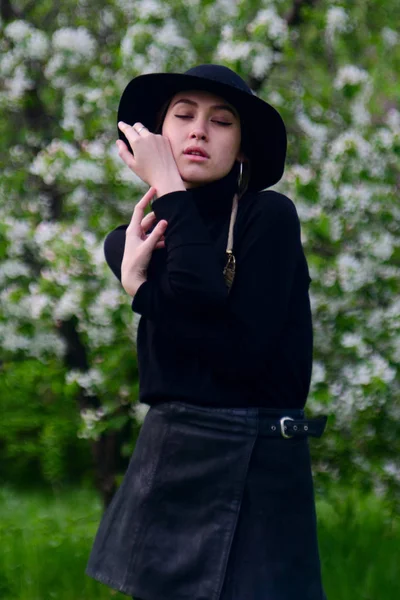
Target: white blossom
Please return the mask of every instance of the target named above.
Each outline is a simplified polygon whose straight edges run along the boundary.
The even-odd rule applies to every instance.
[[[32,319],[35,320],[41,318],[43,311],[50,306],[53,306],[53,298],[46,294],[40,292],[37,285],[35,286],[31,284],[30,287],[30,293],[28,297],[28,305],[30,314]]]
[[[40,247],[56,237],[60,234],[61,230],[60,224],[55,222],[49,221],[41,221],[36,228],[34,234],[34,240]]]
[[[20,220],[14,219],[7,215],[2,222],[6,225],[6,236],[10,244],[8,251],[9,258],[19,256],[24,250],[25,245],[30,233],[30,227],[28,223]]]
[[[326,369],[323,363],[319,361],[315,360],[313,363],[312,372],[312,385],[314,386],[325,381],[326,377]]]
[[[306,185],[312,181],[316,176],[315,171],[311,167],[298,164],[295,164],[287,169],[285,174],[286,180],[290,183],[294,183],[298,180],[302,185]]]
[[[108,288],[101,291],[96,300],[96,302],[89,307],[89,314],[92,321],[101,326],[110,326],[112,322],[112,312],[116,310],[121,304],[121,293],[119,289]]]
[[[91,349],[97,349],[103,347],[108,347],[112,346],[115,342],[116,335],[115,334],[115,328],[111,325],[111,321],[107,326],[98,325],[94,325],[85,323],[81,325],[82,328],[86,333],[88,337],[88,347]]]
[[[143,20],[147,19],[150,17],[154,17],[166,19],[169,15],[170,12],[168,4],[165,2],[161,2],[158,0],[135,0],[134,6],[136,14]]]
[[[22,350],[26,351],[30,346],[30,339],[26,336],[19,333],[16,328],[15,324],[9,323],[0,322],[0,345],[4,351],[15,352]]]
[[[383,148],[388,149],[388,150],[392,148],[394,144],[395,140],[395,133],[391,131],[387,128],[381,127],[374,134],[373,139],[375,143]]]
[[[332,215],[330,221],[330,235],[333,241],[339,241],[342,237],[344,228],[344,224],[340,217],[336,215]]]
[[[374,256],[381,260],[386,260],[390,258],[393,252],[394,248],[395,241],[393,237],[390,233],[386,232],[382,233],[377,236],[373,236],[369,233],[365,232],[362,232],[360,238],[361,243],[364,247],[368,247],[368,251]]]
[[[107,154],[111,160],[115,168],[115,177],[118,182],[123,183],[127,183],[140,189],[145,190],[146,185],[125,163],[120,157],[116,146],[114,143],[109,146]]]
[[[362,363],[354,365],[345,365],[343,370],[343,374],[354,386],[369,385],[371,382],[373,375],[371,369],[367,363]]]
[[[180,33],[176,24],[174,21],[167,21],[162,28],[157,31],[156,38],[158,44],[164,45],[168,47],[177,48],[190,48],[190,44],[188,39],[183,37]]]
[[[72,316],[76,315],[80,315],[83,292],[82,286],[79,284],[71,284],[60,299],[55,305],[53,313],[53,318],[56,320],[66,320]]]
[[[34,30],[29,37],[27,41],[26,50],[26,54],[30,59],[43,60],[47,56],[49,49],[49,42],[47,37],[42,31]]]
[[[391,382],[395,378],[396,374],[396,369],[390,367],[387,361],[381,356],[375,353],[370,360],[372,376],[378,378],[387,384]]]
[[[246,27],[250,34],[259,31],[266,31],[268,38],[280,46],[282,46],[288,35],[288,26],[286,20],[280,17],[277,13],[274,7],[271,6],[258,12],[255,19]]]
[[[27,76],[26,67],[21,64],[15,69],[12,77],[5,79],[5,86],[8,92],[9,98],[13,100],[17,100],[22,97],[26,90],[32,89],[35,83]]]
[[[367,107],[367,102],[369,95],[364,93],[359,95],[352,103],[350,108],[352,117],[352,122],[355,127],[361,128],[366,126],[370,124],[371,120],[371,114]],[[372,86],[367,86],[371,87],[372,90]]]
[[[82,26],[75,28],[63,28],[54,32],[52,39],[52,43],[55,50],[67,51],[69,52],[78,54],[88,60],[93,59],[96,51],[96,41],[86,28]]]
[[[86,371],[74,370],[69,371],[66,377],[66,383],[70,384],[75,382],[84,390],[86,395],[95,395],[98,388],[104,383],[104,377],[101,371],[95,368],[92,368]],[[82,418],[88,421],[93,421],[100,420],[100,416],[94,412],[89,412],[85,411],[83,416],[81,412]]]
[[[134,414],[136,418],[139,423],[143,423],[143,422],[150,407],[147,405],[143,403],[138,403],[134,405]]]
[[[313,122],[302,110],[297,115],[297,121],[302,130],[314,141],[311,148],[311,155],[313,160],[318,161],[322,157],[322,153],[327,139],[328,132],[328,128],[324,125]]]
[[[335,39],[336,33],[342,33],[347,31],[349,23],[349,18],[346,12],[342,7],[337,6],[333,6],[328,8],[326,15],[326,36],[328,41],[332,44]]]
[[[66,348],[66,343],[56,332],[37,331],[31,341],[29,349],[29,355],[39,359],[49,354],[54,355],[60,358],[65,354]]]
[[[23,41],[31,35],[33,28],[30,24],[22,20],[18,19],[13,21],[6,26],[4,30],[5,35],[15,42],[15,43],[19,43]]]
[[[278,91],[274,90],[273,90],[268,93],[267,101],[273,106],[283,106],[285,102],[285,101],[282,96]]]
[[[11,77],[19,63],[23,60],[23,53],[21,48],[17,47],[4,53],[0,58],[0,73],[4,78]]]
[[[388,126],[392,131],[398,135],[400,134],[400,111],[394,108],[392,108],[387,112],[386,117],[386,122]]]
[[[399,32],[394,30],[389,27],[384,27],[381,32],[382,39],[384,43],[388,48],[392,48],[398,44],[400,40],[400,37]]]
[[[349,64],[344,66],[339,69],[334,82],[334,87],[337,89],[341,89],[348,84],[353,86],[366,83],[369,79],[368,73],[364,70],[354,65]]]
[[[343,291],[348,292],[353,292],[361,288],[367,282],[367,274],[362,264],[354,256],[344,253],[339,255],[337,262],[339,279]]]
[[[252,44],[250,42],[236,41],[224,41],[220,42],[217,48],[216,53],[216,57],[221,61],[225,61],[230,62],[238,60],[246,60],[249,56],[251,52],[252,48]]]
[[[63,118],[61,122],[61,127],[65,130],[71,130],[74,134],[75,138],[79,139],[83,137],[84,131],[84,127],[83,122],[80,118],[79,111],[79,107],[76,99],[70,97],[69,98],[67,94],[64,99],[63,106]]]
[[[78,181],[82,182],[87,181],[91,181],[95,183],[103,183],[104,179],[104,172],[102,166],[96,163],[83,159],[78,159],[68,166],[64,173],[66,179],[73,182]]]
[[[344,333],[341,339],[341,344],[342,346],[347,348],[352,347],[356,347],[362,343],[362,338],[360,334],[354,333]]]
[[[86,143],[82,145],[84,146],[84,150],[92,157],[90,158],[103,158],[105,154],[105,144],[97,140],[90,142],[86,142]]]
[[[53,80],[56,73],[63,67],[64,63],[64,56],[59,52],[55,52],[52,56],[45,67],[44,72],[47,79]]]
[[[5,284],[7,280],[11,279],[15,279],[21,277],[21,276],[26,277],[30,275],[30,270],[26,264],[19,260],[3,260],[0,264],[0,288]]]
[[[256,55],[252,62],[252,66],[251,70],[254,77],[259,78],[263,78],[268,72],[272,65],[274,61],[274,54],[269,48],[265,47],[262,53]]]
[[[330,145],[330,154],[331,158],[339,157],[344,154],[349,150],[356,150],[358,154],[363,160],[367,161],[370,159],[372,152],[372,148],[369,142],[356,130],[348,130],[337,137]]]

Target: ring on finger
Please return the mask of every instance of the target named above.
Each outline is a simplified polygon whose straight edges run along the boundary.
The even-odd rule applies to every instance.
[[[136,132],[136,133],[140,134],[140,133],[143,129],[147,129],[147,127],[143,125],[138,129],[134,128]]]

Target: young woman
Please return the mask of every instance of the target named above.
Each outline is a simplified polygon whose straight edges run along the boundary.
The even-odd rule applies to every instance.
[[[282,194],[266,190],[282,177],[286,151],[286,130],[278,111],[254,95],[239,76],[224,66],[202,65],[181,74],[152,74],[133,78],[123,93],[119,108],[119,152],[122,159],[150,188],[135,208],[130,224],[116,228],[105,240],[106,260],[132,299],[132,309],[141,315],[138,332],[140,401],[150,405],[125,478],[101,522],[87,568],[87,574],[140,600],[323,600],[308,436],[321,436],[327,418],[305,420],[304,411],[312,370],[312,324],[308,291],[310,278],[301,242],[299,220],[293,202]],[[143,212],[155,195],[150,214]]]

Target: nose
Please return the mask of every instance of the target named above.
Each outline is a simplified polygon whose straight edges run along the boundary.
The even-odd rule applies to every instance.
[[[190,139],[207,140],[208,138],[207,129],[203,121],[198,120],[193,124],[193,128],[190,134]]]

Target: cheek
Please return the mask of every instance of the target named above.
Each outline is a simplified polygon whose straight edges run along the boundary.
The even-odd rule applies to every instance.
[[[226,163],[233,163],[237,156],[240,150],[240,136],[236,135],[229,135],[224,141],[224,148],[222,153],[221,153],[224,157]]]

